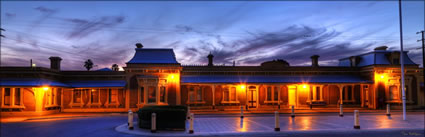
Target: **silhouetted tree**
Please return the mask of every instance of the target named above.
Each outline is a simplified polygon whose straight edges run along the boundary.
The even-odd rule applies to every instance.
[[[119,66],[117,64],[113,64],[111,68],[113,71],[118,71],[119,70]]]
[[[3,28],[0,28],[0,31],[5,31]],[[6,37],[4,35],[0,34],[0,37]],[[0,33],[1,33],[2,32],[0,32]]]
[[[94,65],[92,61],[89,59],[86,61],[85,62],[84,67],[88,70],[86,71],[90,71],[91,68],[93,68],[93,64]]]

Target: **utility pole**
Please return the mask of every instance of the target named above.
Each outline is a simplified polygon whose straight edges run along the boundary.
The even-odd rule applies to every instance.
[[[422,39],[421,40],[417,40],[419,41],[417,42],[422,41],[422,48],[423,62],[423,66],[422,64],[423,70],[423,75],[425,74],[425,54],[424,56],[425,52],[425,41],[424,34],[424,30],[421,31],[416,33],[417,34],[422,33]],[[423,80],[424,83],[425,81],[425,76],[423,76]]]
[[[406,98],[405,89],[404,68],[404,62],[403,55],[404,57],[403,45],[403,41],[402,20],[402,5],[401,0],[399,0],[399,16],[400,34],[400,44],[401,52],[400,56],[401,72],[401,80],[402,84],[401,86],[402,92],[402,96],[403,114],[403,120],[406,120]]]

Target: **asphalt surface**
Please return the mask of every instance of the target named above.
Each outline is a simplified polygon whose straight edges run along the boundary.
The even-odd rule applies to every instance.
[[[124,114],[113,114],[115,115],[110,115],[87,117],[60,118],[48,119],[30,119],[22,122],[2,123],[0,124],[1,137],[119,137],[142,136],[117,132],[114,128],[127,122],[127,116]],[[418,126],[416,122],[416,127],[411,127],[390,129],[386,128],[376,129],[365,129],[355,130],[351,129],[319,130],[315,129],[309,130],[294,130],[280,129],[283,131],[277,132],[265,132],[233,133],[222,133],[203,135],[200,136],[215,136],[219,137],[224,136],[244,136],[265,137],[288,136],[302,137],[306,136],[323,137],[333,136],[344,137],[404,137],[409,136],[424,137],[424,132],[423,125]],[[199,115],[197,119],[212,119],[222,117],[234,117],[234,115],[222,115],[218,116],[214,115]],[[271,119],[272,115],[262,114],[258,114],[256,115],[249,115],[246,117],[260,118],[262,117]],[[421,113],[415,113],[416,117],[424,116],[422,111]],[[299,116],[296,118],[303,118],[314,117],[316,116]],[[377,114],[364,114],[372,117]],[[324,118],[330,114],[323,114]],[[173,136],[172,134],[168,134],[165,136]],[[399,116],[394,115],[394,119]],[[280,115],[284,117],[288,115]],[[423,124],[423,117],[421,121]],[[413,122],[416,119],[412,119]],[[195,134],[194,136],[199,136]]]

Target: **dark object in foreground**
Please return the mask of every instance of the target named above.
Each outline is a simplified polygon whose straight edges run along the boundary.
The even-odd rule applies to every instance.
[[[152,126],[151,119],[152,113],[156,113],[156,129],[159,130],[185,130],[187,107],[185,106],[146,106],[138,110],[138,119],[139,127],[142,128],[151,129],[151,124]]]

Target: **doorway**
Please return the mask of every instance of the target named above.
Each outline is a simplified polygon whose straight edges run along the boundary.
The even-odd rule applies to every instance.
[[[288,105],[289,107],[294,106],[296,106],[296,88],[297,90],[296,86],[288,86]]]
[[[257,90],[255,86],[249,86],[247,95],[248,101],[248,107],[251,108],[257,108]]]

